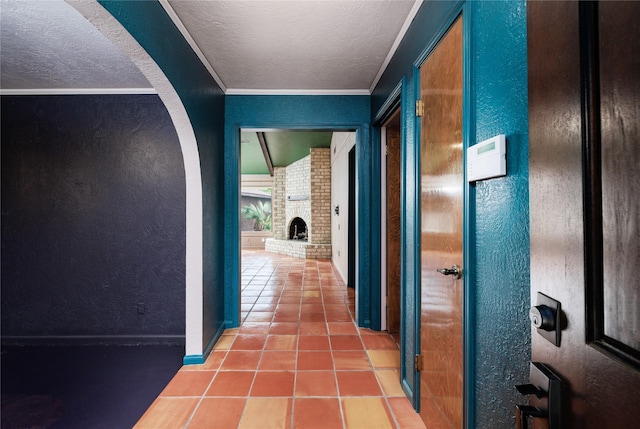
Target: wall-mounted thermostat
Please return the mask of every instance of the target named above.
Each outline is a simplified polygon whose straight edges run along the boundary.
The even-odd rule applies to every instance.
[[[506,138],[504,134],[501,134],[481,142],[467,149],[467,178],[469,182],[502,176],[506,176]]]

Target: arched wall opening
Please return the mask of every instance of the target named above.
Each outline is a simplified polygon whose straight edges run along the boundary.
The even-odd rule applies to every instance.
[[[176,129],[183,157],[186,187],[186,208],[185,313],[185,361],[190,356],[202,356],[204,351],[203,332],[203,206],[200,158],[194,130],[184,105],[172,84],[154,60],[114,17],[95,0],[78,2],[72,1],[68,3],[79,12],[103,34],[125,53],[140,70],[155,89],[166,108]]]

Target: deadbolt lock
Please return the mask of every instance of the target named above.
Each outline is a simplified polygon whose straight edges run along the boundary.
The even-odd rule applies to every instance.
[[[561,343],[562,317],[561,306],[560,302],[538,292],[536,305],[532,307],[529,312],[529,317],[532,324],[540,335],[559,348]]]
[[[556,316],[554,310],[549,307],[545,305],[538,305],[531,308],[529,315],[531,322],[534,327],[547,331],[551,331],[555,329],[556,321]]]

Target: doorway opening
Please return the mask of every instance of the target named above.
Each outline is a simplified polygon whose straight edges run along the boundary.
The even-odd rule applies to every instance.
[[[349,152],[349,157],[348,174],[349,178],[348,187],[349,191],[348,200],[348,234],[353,234],[355,238],[356,224],[356,150],[354,145]],[[356,281],[356,240],[354,239],[348,241],[348,272],[347,287],[355,289]]]
[[[381,288],[382,328],[387,330],[399,342],[401,319],[400,301],[401,261],[400,249],[401,241],[400,219],[401,215],[400,164],[401,119],[401,112],[398,106],[383,124],[381,131],[382,142],[381,183],[381,219]]]
[[[240,158],[239,162],[241,199],[239,213],[241,225],[248,224],[261,227],[253,231],[240,230],[241,243],[239,255],[240,281],[238,295],[240,306],[239,323],[250,321],[247,317],[256,305],[260,304],[260,286],[269,280],[263,278],[269,267],[256,271],[256,257],[262,252],[275,253],[305,260],[312,259],[332,260],[345,284],[355,288],[356,280],[356,211],[357,207],[355,193],[357,177],[355,149],[356,133],[351,131],[280,129],[244,129],[240,130]],[[334,176],[338,177],[347,198],[343,203],[334,201],[335,193]],[[343,137],[348,135],[352,139],[351,151],[338,154]],[[264,201],[246,203],[246,197],[250,194],[255,197],[265,197]],[[337,219],[348,221],[336,230]],[[333,165],[338,156],[341,160],[344,154],[344,163]],[[345,264],[337,260],[344,257]],[[348,269],[340,270],[341,265]],[[348,181],[349,187],[343,186]]]

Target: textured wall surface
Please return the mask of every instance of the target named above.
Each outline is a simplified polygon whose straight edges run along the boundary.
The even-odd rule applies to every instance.
[[[309,155],[289,165],[285,168],[286,174],[286,184],[284,197],[285,203],[285,213],[284,232],[286,240],[290,238],[290,230],[291,222],[294,218],[299,217],[306,223],[309,242],[315,225],[311,208],[311,196],[312,192],[311,183],[311,156]],[[295,197],[304,197],[307,199],[298,199]],[[293,200],[288,199],[293,196]]]
[[[287,239],[286,224],[286,167],[274,167],[274,176],[272,192],[272,229],[274,233],[274,239],[283,240]]]
[[[167,15],[158,1],[99,1],[131,34],[149,54],[162,70],[178,93],[191,122],[197,141],[202,179],[203,226],[203,281],[202,292],[203,300],[202,343],[204,352],[224,327],[224,308],[225,302],[224,279],[224,255],[226,251],[224,239],[224,158],[221,154],[224,149],[224,119],[225,95]]]
[[[267,240],[265,247],[267,251],[285,254],[310,259],[331,259],[331,173],[330,148],[312,148],[309,155],[283,168],[276,168],[274,183],[274,189],[283,188],[284,181],[284,192],[275,192],[280,200],[276,205],[283,205],[286,219],[284,223],[278,221],[279,227],[283,230],[275,232],[276,238],[283,237],[275,240]],[[306,223],[307,241],[299,241],[290,239],[292,221],[298,217]],[[301,200],[295,197],[303,197]],[[304,232],[298,229],[298,233]]]
[[[309,243],[318,244],[331,244],[331,227],[330,223],[331,203],[331,176],[330,152],[329,148],[312,148],[310,155],[286,167],[286,180],[285,203],[286,209],[285,232],[286,238],[289,239],[289,230],[292,220],[298,216],[307,223]],[[294,197],[306,197],[307,199],[298,200]],[[294,198],[289,201],[289,197]]]
[[[331,244],[331,153],[329,148],[312,148],[310,156],[311,199],[310,203],[312,225],[310,233],[310,241],[314,243]]]
[[[172,123],[160,99],[156,95],[116,96],[54,96],[2,97],[2,336],[55,336],[84,335],[96,337],[131,335],[135,337],[184,336],[185,198],[184,170],[180,148]],[[138,314],[137,303],[144,303],[144,314]]]
[[[272,252],[301,258],[312,259],[331,259],[331,245],[308,243],[296,240],[276,240],[268,238],[265,244],[265,250]]]
[[[370,102],[368,96],[300,96],[293,95],[275,96],[254,96],[232,95],[226,97],[225,117],[228,124],[240,124],[248,126],[255,126],[266,123],[283,128],[313,129],[314,126],[322,128],[337,129],[346,128],[355,130],[358,124],[369,122]]]
[[[526,1],[492,2],[473,2],[473,80],[475,87],[473,99],[476,133],[476,143],[503,132],[507,138],[507,177],[477,183],[475,199],[475,276],[476,324],[475,328],[476,362],[475,396],[476,400],[474,428],[514,427],[514,405],[523,399],[512,386],[529,380],[530,328],[528,316],[530,286],[529,269],[528,127],[527,106]]]
[[[515,400],[520,399],[512,385],[528,379],[528,362],[530,355],[530,331],[527,313],[529,305],[529,249],[526,17],[525,1],[472,1],[464,6],[466,25],[471,25],[470,49],[472,94],[464,121],[469,121],[470,145],[501,133],[507,135],[508,177],[477,183],[470,191],[473,216],[470,220],[470,248],[473,258],[466,270],[470,280],[472,325],[473,347],[470,364],[476,375],[471,381],[470,410],[475,420],[468,422],[471,428],[500,428],[513,427]],[[403,232],[403,273],[404,291],[411,296],[414,286],[419,280],[419,261],[415,256],[419,202],[417,198],[418,171],[414,108],[416,80],[413,71],[413,64],[431,43],[459,6],[454,2],[425,2],[372,95],[372,116],[376,115],[394,89],[404,77],[407,83],[403,88],[403,108],[405,138],[402,150],[404,169],[403,205],[406,219]],[[405,316],[403,327],[409,352],[403,356],[407,367],[411,369],[414,349],[414,320]],[[414,300],[408,299],[405,304],[405,315],[415,314]],[[408,371],[405,378],[409,386],[415,385],[412,371]]]

